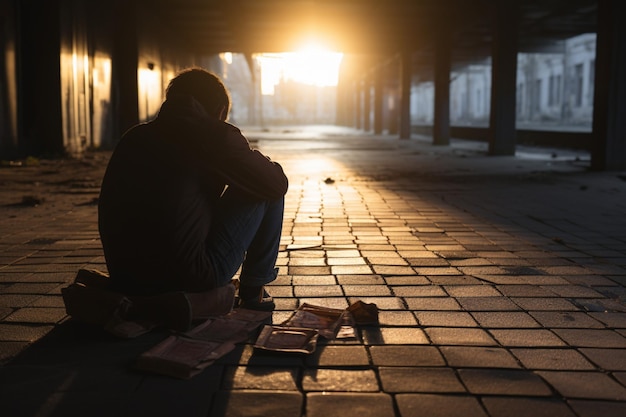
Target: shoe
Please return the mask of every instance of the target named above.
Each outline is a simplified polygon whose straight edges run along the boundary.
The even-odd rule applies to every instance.
[[[85,323],[99,325],[105,325],[112,320],[117,320],[125,316],[130,307],[131,303],[129,299],[123,295],[96,287],[87,286],[81,283],[73,283],[68,286],[61,289],[62,296],[67,314],[77,320]]]
[[[260,311],[273,311],[276,307],[273,299],[263,286],[257,287],[246,287],[244,286],[240,288],[239,298],[240,297],[239,307],[241,308]]]
[[[81,268],[79,269],[75,278],[74,283],[81,284],[88,287],[93,288],[106,289],[110,289],[111,280],[108,274],[104,272],[94,269]]]

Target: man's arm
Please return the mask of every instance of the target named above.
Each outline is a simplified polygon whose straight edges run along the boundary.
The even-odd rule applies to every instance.
[[[224,130],[217,140],[211,142],[215,147],[214,169],[224,179],[227,184],[241,189],[250,194],[263,199],[276,199],[282,197],[288,190],[288,180],[281,166],[257,150],[252,149],[248,141],[236,127],[223,123]]]

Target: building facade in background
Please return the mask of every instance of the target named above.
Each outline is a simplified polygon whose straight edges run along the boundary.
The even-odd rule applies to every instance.
[[[559,44],[557,52],[552,51],[545,53],[518,53],[517,89],[516,94],[516,119],[518,128],[539,128],[591,131],[593,112],[594,79],[596,34],[586,34],[563,41]],[[452,125],[460,126],[487,127],[489,123],[491,84],[491,64],[489,60],[454,71],[451,75],[450,94],[450,119]],[[411,120],[414,125],[428,125],[433,123],[434,84],[430,82],[412,84],[411,99]]]

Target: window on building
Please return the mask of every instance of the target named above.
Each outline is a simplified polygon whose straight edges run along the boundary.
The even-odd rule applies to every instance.
[[[549,78],[548,95],[548,105],[552,107],[555,103],[555,96],[554,98],[555,90],[555,77],[552,73]]]
[[[583,63],[579,64],[576,64],[574,68],[574,81],[575,107],[582,107],[583,89]]]
[[[535,81],[535,85],[534,104],[534,110],[538,112],[541,108],[541,95],[542,81],[543,80],[539,79]]]
[[[523,114],[523,101],[524,87],[524,83],[519,83],[517,87],[516,96],[516,112],[519,116]]]
[[[594,91],[595,83],[595,59],[591,59],[589,65],[589,98],[590,102],[593,102]]]

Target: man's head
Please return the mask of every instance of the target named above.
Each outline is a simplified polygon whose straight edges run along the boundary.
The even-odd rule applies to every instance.
[[[230,97],[228,91],[222,81],[215,74],[200,68],[192,68],[181,71],[170,82],[166,90],[166,99],[170,98],[177,95],[189,95],[195,98],[204,108],[209,115],[217,118],[223,121],[227,119],[230,108]]]

